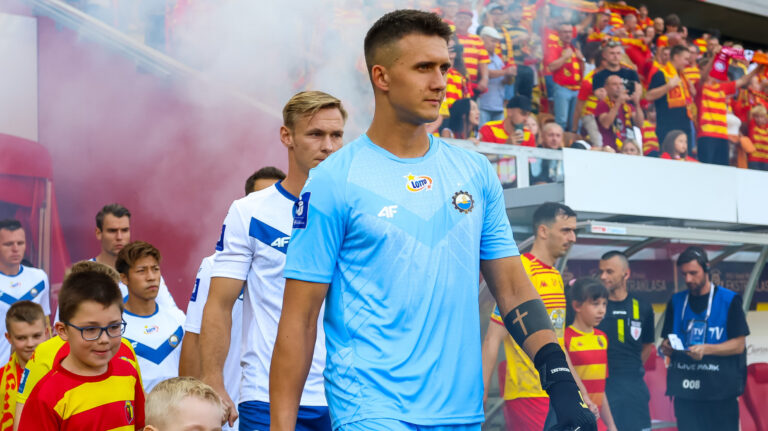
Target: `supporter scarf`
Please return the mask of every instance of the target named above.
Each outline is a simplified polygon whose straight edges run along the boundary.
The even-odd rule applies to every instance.
[[[693,102],[685,75],[678,75],[677,71],[671,63],[668,62],[658,68],[664,74],[666,82],[677,76],[680,76],[680,82],[677,87],[670,90],[667,94],[667,100],[669,108],[677,108],[686,107],[690,108]],[[690,118],[694,118],[690,109],[688,109],[688,114]]]
[[[610,10],[610,11],[621,15],[621,16],[625,16],[630,14],[637,15],[639,11],[634,7],[618,3],[607,2],[604,6]]]
[[[615,143],[618,150],[621,150],[623,144],[623,140],[627,138],[627,133],[633,129],[632,122],[632,113],[629,104],[625,103],[621,107],[622,109],[613,123],[612,128],[615,138]],[[612,109],[615,104],[612,100],[606,99],[605,101],[608,105]],[[623,128],[618,126],[623,123]]]
[[[16,395],[18,388],[18,380],[20,376],[20,368],[15,351],[9,361],[2,369],[2,376],[0,379],[0,386],[3,396],[0,420],[0,431],[12,431],[14,416],[16,408]]]

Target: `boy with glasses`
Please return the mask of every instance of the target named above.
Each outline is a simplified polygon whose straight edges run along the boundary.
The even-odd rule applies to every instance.
[[[59,362],[70,353],[70,347],[68,343],[57,335],[40,344],[35,348],[35,352],[27,362],[24,370],[21,376],[22,380],[19,384],[16,396],[15,415],[13,415],[14,429],[17,429],[24,405],[39,381],[52,369],[54,364]],[[89,260],[76,262],[69,270],[64,281],[65,285],[70,277],[83,272],[95,272],[104,274],[111,278],[115,283],[119,283],[119,274],[110,266]],[[128,359],[136,368],[139,375],[138,366],[136,356],[129,342],[123,338],[117,353],[112,360]]]
[[[75,429],[84,431],[114,429],[131,430],[144,428],[144,396],[138,371],[130,360],[123,357],[116,357],[121,345],[121,337],[125,327],[122,317],[123,306],[120,292],[116,282],[106,274],[90,271],[70,275],[65,281],[59,295],[61,321],[55,323],[55,328],[60,337],[69,344],[69,352],[65,357],[54,362],[52,370],[39,381],[26,402],[20,418],[19,430],[41,431],[46,430]],[[26,369],[18,388],[22,393],[26,382]]]
[[[116,269],[120,273],[121,281],[128,287],[128,296],[126,301],[124,318],[127,324],[125,338],[129,340],[137,354],[145,389],[148,393],[159,381],[178,376],[179,364],[181,350],[180,346],[184,333],[183,327],[185,315],[177,309],[157,302],[161,276],[160,269],[161,253],[151,244],[141,241],[128,243],[119,253],[116,262]]]

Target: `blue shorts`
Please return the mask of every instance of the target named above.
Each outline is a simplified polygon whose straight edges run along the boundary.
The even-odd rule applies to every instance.
[[[340,426],[334,431],[481,431],[481,423],[458,425],[439,425],[435,426],[419,425],[392,419],[368,419],[345,424]]]
[[[239,404],[238,408],[239,418],[239,431],[269,431],[270,427],[270,417],[269,404],[264,402],[256,401],[248,401]],[[329,411],[328,407],[318,406],[300,406],[297,420],[296,431],[332,431]]]

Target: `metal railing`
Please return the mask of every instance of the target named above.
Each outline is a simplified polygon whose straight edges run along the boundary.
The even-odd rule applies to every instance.
[[[563,169],[563,151],[534,147],[528,147],[513,145],[508,145],[480,142],[476,144],[471,141],[455,139],[443,139],[449,143],[470,150],[479,152],[488,156],[498,174],[504,188],[521,188],[536,184],[531,184],[531,179],[538,179],[545,183],[564,182]],[[542,172],[544,169],[551,172]]]

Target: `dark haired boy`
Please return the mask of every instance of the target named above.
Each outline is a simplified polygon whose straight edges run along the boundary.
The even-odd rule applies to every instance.
[[[375,113],[367,133],[345,146],[311,171],[294,210],[293,231],[283,274],[286,279],[282,312],[270,369],[271,430],[294,430],[301,391],[308,371],[317,333],[316,322],[324,301],[327,354],[325,384],[333,427],[348,431],[385,429],[390,431],[422,429],[479,430],[484,419],[480,355],[478,293],[480,269],[505,318],[505,324],[541,370],[561,425],[594,430],[595,418],[582,401],[543,304],[524,271],[505,210],[502,187],[487,158],[478,153],[454,147],[427,133],[426,125],[437,120],[446,85],[445,75],[451,64],[448,49],[452,29],[435,14],[411,10],[398,10],[384,15],[369,30],[364,43],[365,57],[375,98]]]
[[[142,374],[144,387],[147,393],[160,381],[178,376],[178,371],[182,339],[184,335],[183,327],[185,316],[180,310],[159,304],[156,300],[161,276],[160,265],[161,256],[159,250],[150,244],[142,241],[135,241],[126,245],[118,255],[116,266],[122,281],[128,287],[128,295],[125,305],[124,321],[126,322],[125,338],[130,341],[137,355]]]
[[[120,349],[125,324],[122,318],[123,307],[121,294],[114,280],[105,274],[93,272],[84,272],[72,275],[65,280],[59,295],[61,321],[55,323],[58,336],[69,344],[69,354],[54,363],[52,370],[39,381],[24,405],[18,429],[22,431],[70,430],[89,431],[99,431],[115,429],[126,430],[142,429],[144,425],[144,395],[138,371],[130,360],[122,357],[113,360]],[[19,387],[22,392],[27,371]]]
[[[5,336],[14,351],[9,361],[0,371],[0,392],[2,400],[0,407],[0,431],[12,431],[16,404],[16,397],[19,381],[25,366],[38,345],[50,337],[50,331],[46,321],[45,313],[40,305],[30,301],[26,300],[14,303],[5,315],[6,329]]]

